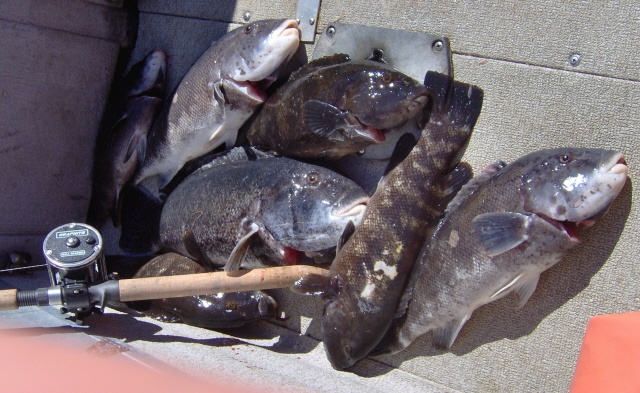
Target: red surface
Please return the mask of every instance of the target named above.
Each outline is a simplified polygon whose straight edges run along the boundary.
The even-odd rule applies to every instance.
[[[0,331],[0,352],[2,360],[0,367],[0,392],[44,392],[48,393],[61,392],[67,393],[76,391],[96,393],[133,392],[173,392],[206,393],[219,392],[247,392],[242,389],[224,382],[213,384],[206,383],[177,372],[169,368],[151,369],[121,354],[110,355],[86,348],[39,339],[35,340],[29,337],[7,334]]]
[[[640,392],[640,312],[622,314],[604,315],[591,318],[588,324],[570,391],[571,393],[592,392],[614,392],[618,393],[631,392]]]

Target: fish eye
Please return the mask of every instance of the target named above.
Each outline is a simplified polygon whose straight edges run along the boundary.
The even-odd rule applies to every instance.
[[[392,81],[392,79],[393,79],[391,74],[385,74],[382,76],[382,80],[384,83],[388,83]]]
[[[319,174],[316,172],[312,172],[308,174],[307,175],[306,179],[309,185],[315,185],[319,182],[320,178]]]
[[[566,164],[572,161],[573,157],[567,154],[566,154],[559,156],[559,162],[563,164]]]
[[[253,30],[253,25],[247,25],[244,30],[245,35],[246,34],[250,34]]]

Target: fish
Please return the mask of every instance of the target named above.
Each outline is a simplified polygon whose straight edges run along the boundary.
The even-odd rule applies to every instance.
[[[124,79],[115,99],[115,116],[118,120],[110,127],[109,132],[97,141],[94,162],[92,189],[88,219],[89,223],[101,228],[110,217],[115,226],[119,226],[120,193],[125,184],[129,182],[146,156],[147,135],[162,105],[166,75],[166,53],[159,49],[154,49],[143,60],[133,66]]]
[[[281,155],[300,158],[321,158],[336,159],[350,153],[356,152],[370,145],[385,142],[385,130],[402,125],[408,120],[421,114],[428,100],[426,88],[420,83],[385,64],[367,60],[359,61],[351,60],[348,55],[337,54],[309,62],[297,71],[267,100],[247,131],[246,137],[250,145],[269,150]]]
[[[289,158],[270,156],[254,160],[234,159],[196,171],[179,184],[169,196],[162,209],[159,228],[159,247],[169,249],[202,262],[213,269],[234,270],[305,262],[328,250],[335,251],[335,244],[349,220],[359,224],[369,198],[363,190],[350,180],[322,167],[297,161]]]
[[[163,322],[179,322],[194,326],[214,329],[239,327],[249,322],[276,316],[277,303],[271,296],[261,291],[244,291],[212,294],[142,301],[128,302],[127,306],[141,312],[150,317]],[[140,268],[133,278],[153,277],[204,273],[209,271],[196,261],[176,253],[165,253],[154,258]]]
[[[298,24],[294,19],[257,21],[240,27],[228,33],[210,46],[188,71],[167,103],[151,131],[145,161],[134,177],[134,183],[159,199],[164,198],[161,190],[189,160],[199,157],[221,146],[230,149],[236,142],[238,129],[266,99],[264,89],[277,78],[279,73],[297,49],[299,44]]]
[[[392,155],[387,172],[372,197],[359,227],[349,226],[344,232],[338,246],[337,256],[331,265],[329,277],[309,274],[297,281],[292,289],[297,293],[320,294],[325,300],[325,309],[322,322],[324,348],[329,361],[335,369],[342,370],[350,367],[374,349],[386,333],[396,315],[409,274],[426,238],[426,229],[435,226],[444,213],[445,205],[462,185],[471,178],[470,168],[457,162],[456,155],[466,144],[481,110],[483,94],[479,87],[459,82],[453,82],[448,75],[428,71],[424,81],[434,102],[430,118],[414,147],[411,133],[400,138]]]
[[[450,349],[465,323],[479,307],[502,298],[511,293],[516,293],[518,309],[525,305],[536,288],[540,274],[560,261],[565,253],[579,243],[578,230],[592,225],[607,210],[624,186],[628,170],[621,152],[592,148],[556,148],[537,151],[520,158],[508,165],[502,162],[492,164],[461,189],[449,206],[444,217],[426,245],[416,266],[408,286],[411,296],[405,315],[395,322],[388,336],[376,351],[378,356],[396,353],[407,347],[418,337],[431,331],[433,344]]]

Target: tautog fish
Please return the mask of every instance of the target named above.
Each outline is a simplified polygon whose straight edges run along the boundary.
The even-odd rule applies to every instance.
[[[141,61],[132,67],[131,71],[126,75],[121,85],[112,96],[112,101],[103,122],[108,129],[106,133],[99,136],[95,150],[92,192],[88,220],[90,224],[101,227],[110,216],[116,226],[119,222],[120,193],[123,187],[133,176],[146,155],[147,135],[162,105],[162,97],[164,93],[166,68],[166,53],[157,49],[152,51]]]
[[[390,169],[371,198],[361,224],[351,236],[346,230],[336,257],[331,266],[329,278],[317,275],[307,275],[296,283],[295,290],[306,293],[322,292],[327,302],[323,319],[323,340],[326,353],[333,367],[343,370],[368,355],[384,336],[392,322],[410,273],[426,238],[425,229],[435,226],[444,213],[444,207],[451,194],[470,178],[470,171],[450,172],[456,162],[455,157],[465,144],[479,115],[482,104],[482,90],[475,86],[453,81],[446,75],[428,72],[425,82],[434,101],[433,110],[429,121],[416,144],[405,146],[406,137],[413,139],[410,133],[400,138],[391,159]],[[410,150],[403,160],[400,152]]]
[[[148,152],[144,164],[135,177],[135,183],[143,185],[151,194],[159,197],[159,191],[168,183],[187,161],[200,156],[224,144],[228,149],[235,144],[238,129],[266,98],[263,89],[277,77],[278,73],[298,47],[300,37],[295,20],[264,20],[245,25],[230,32],[217,41],[197,60],[184,77],[153,127],[149,140]]]
[[[419,336],[433,330],[434,345],[450,348],[463,325],[477,308],[513,292],[518,296],[518,306],[523,306],[535,290],[540,274],[558,262],[567,250],[579,243],[575,228],[592,225],[606,210],[624,186],[627,176],[627,169],[621,153],[609,150],[576,148],[559,148],[531,153],[506,166],[502,163],[494,164],[467,184],[450,204],[443,219],[425,247],[408,286],[412,296],[405,316],[397,321],[391,330],[387,341],[378,353],[395,353],[405,348]]]
[[[287,158],[270,157],[251,161],[228,162],[195,172],[184,180],[169,196],[163,208],[160,223],[160,242],[162,246],[207,263],[213,268],[225,266],[226,270],[298,263],[304,260],[305,255],[314,255],[329,248],[334,248],[342,231],[349,221],[359,223],[364,213],[368,198],[364,191],[353,182],[327,169]]]
[[[426,88],[420,83],[384,64],[372,61],[351,61],[347,55],[339,54],[310,62],[294,73],[288,81],[269,98],[247,132],[247,139],[251,145],[272,150],[286,156],[306,158],[319,158],[324,157],[334,159],[384,141],[386,130],[397,127],[420,114],[427,102]]]
[[[207,328],[228,328],[237,327],[249,322],[265,318],[274,317],[277,305],[272,297],[261,291],[236,292],[207,294],[185,297],[129,302],[129,306],[144,313],[148,316],[164,322],[181,322],[189,325]],[[141,267],[133,278],[179,275],[202,273],[208,271],[202,265],[191,259],[176,253],[167,253],[156,257]]]

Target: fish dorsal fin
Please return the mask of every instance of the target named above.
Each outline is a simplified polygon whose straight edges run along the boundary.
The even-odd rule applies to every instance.
[[[326,296],[331,296],[333,293],[331,283],[331,277],[312,273],[308,273],[298,280],[294,284],[290,289],[296,293],[305,295]]]
[[[504,168],[506,165],[502,160],[489,165],[463,185],[447,205],[446,212],[455,211],[462,203],[465,200],[485,183],[494,175]]]
[[[338,241],[338,243],[336,249],[336,255],[339,252],[353,234],[355,231],[355,224],[350,220],[345,227]]]
[[[252,236],[257,233],[260,229],[259,225],[253,222],[241,233],[243,233],[242,237],[238,241],[236,245],[232,251],[228,260],[224,267],[224,271],[234,271],[239,270],[244,259],[246,255],[251,243],[250,241]]]
[[[491,297],[492,300],[496,300],[503,297],[512,291],[517,297],[517,308],[521,308],[525,305],[536,289],[540,274],[537,272],[522,272],[506,285],[494,293]]]
[[[325,102],[317,100],[310,100],[305,102],[303,108],[303,115],[307,126],[313,133],[325,136],[327,138],[336,140],[339,133],[335,130],[346,125],[345,121],[344,114],[339,108]]]
[[[528,239],[528,229],[532,221],[531,217],[520,213],[502,212],[493,212],[479,215],[475,217],[472,221],[474,231],[485,251],[488,256],[493,257],[508,251],[516,247]]]
[[[383,174],[383,178],[394,169],[403,161],[404,161],[416,144],[417,142],[416,136],[410,133],[404,133],[398,140],[395,146],[391,156],[388,164]]]
[[[460,331],[466,322],[471,317],[471,313],[464,316],[460,319],[453,320],[448,323],[443,327],[434,329],[432,338],[433,344],[442,348],[450,349],[458,335]]]
[[[314,72],[318,69],[335,65],[345,63],[351,61],[351,57],[347,54],[340,53],[327,56],[316,59],[304,65],[293,73],[292,74],[289,80],[292,81],[302,78]]]

